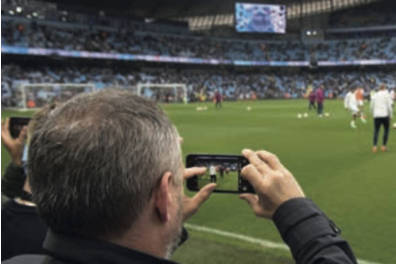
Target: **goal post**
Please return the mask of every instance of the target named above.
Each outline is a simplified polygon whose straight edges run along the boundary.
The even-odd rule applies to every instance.
[[[155,101],[160,102],[168,102],[166,103],[174,102],[180,102],[187,103],[188,99],[187,98],[187,88],[185,84],[179,83],[162,84],[146,83],[137,83],[137,95],[148,98]]]
[[[73,97],[78,94],[91,92],[95,90],[94,84],[90,83],[74,84],[76,83],[42,83],[32,84],[29,83],[25,84],[19,84],[19,92],[16,93],[17,99],[18,103],[16,107],[22,110],[35,109],[40,108],[50,103],[55,102],[63,102]]]

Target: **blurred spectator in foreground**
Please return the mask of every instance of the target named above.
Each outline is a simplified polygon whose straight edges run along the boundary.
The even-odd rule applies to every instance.
[[[38,215],[36,205],[32,200],[32,195],[29,180],[29,176],[25,177],[24,169],[22,167],[22,151],[25,145],[20,143],[22,138],[26,137],[26,131],[30,138],[35,129],[39,128],[46,119],[48,114],[53,110],[55,106],[46,106],[35,114],[29,124],[28,129],[23,129],[17,143],[13,143],[8,127],[9,119],[7,119],[2,127],[2,142],[13,157],[14,163],[16,161],[18,165],[10,164],[3,178],[9,181],[18,182],[13,188],[20,186],[20,180],[23,179],[22,183],[24,187],[20,187],[19,191],[15,191],[15,197],[7,202],[3,205],[1,215],[2,219],[1,224],[1,261],[22,254],[37,254],[44,253],[42,245],[47,231],[47,227]],[[19,166],[13,172],[9,169],[10,166]]]
[[[1,191],[3,196],[4,194],[7,198],[12,199],[21,195],[22,194],[22,190],[26,177],[22,164],[22,158],[26,139],[27,135],[27,127],[24,127],[17,138],[12,138],[10,131],[10,119],[6,118],[2,123],[1,130],[1,136],[2,142],[8,153],[11,158],[11,162],[7,165],[6,171],[2,178],[1,185]]]

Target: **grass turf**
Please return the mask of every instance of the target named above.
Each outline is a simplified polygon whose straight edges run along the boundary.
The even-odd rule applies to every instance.
[[[349,126],[350,114],[344,110],[341,101],[325,101],[325,112],[332,114],[327,118],[319,118],[312,112],[307,111],[307,102],[303,100],[270,100],[253,102],[225,102],[221,110],[217,110],[209,103],[183,105],[179,104],[163,105],[164,109],[178,128],[184,140],[183,149],[184,156],[193,153],[208,153],[239,154],[242,148],[265,149],[276,153],[284,164],[291,170],[302,186],[307,196],[313,199],[337,224],[343,231],[343,237],[349,241],[356,255],[362,259],[384,263],[396,263],[396,257],[393,252],[396,230],[394,223],[396,216],[396,130],[391,130],[387,153],[371,153],[373,123],[371,118],[365,126],[358,121],[358,129],[352,130]],[[256,263],[288,263],[291,255],[285,251],[262,249],[255,245],[193,231],[190,240],[175,254],[174,259],[186,263],[195,263],[203,260],[207,263]],[[281,243],[281,239],[272,222],[254,217],[248,206],[235,195],[225,194],[214,194],[194,217],[190,219],[190,223],[201,225],[273,241]],[[2,173],[8,160],[2,147]],[[297,113],[309,112],[309,118],[297,119]],[[3,111],[2,117],[18,114],[19,116],[28,114]],[[196,111],[196,106],[208,106],[208,111]],[[251,111],[246,110],[247,105],[251,107]]]

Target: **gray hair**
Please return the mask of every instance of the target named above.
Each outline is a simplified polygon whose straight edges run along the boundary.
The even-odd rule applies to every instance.
[[[170,171],[176,179],[174,183],[181,184],[181,156],[178,132],[161,109],[154,103],[125,91],[111,90],[79,95],[53,111],[43,125],[37,128],[33,134],[29,149],[29,161],[28,168],[33,194],[39,213],[53,231],[93,236],[115,236],[129,228],[139,216],[149,200],[153,190],[165,172]]]

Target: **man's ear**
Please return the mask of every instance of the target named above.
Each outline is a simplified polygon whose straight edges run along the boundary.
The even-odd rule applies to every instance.
[[[156,210],[160,219],[160,221],[165,222],[169,221],[170,215],[169,199],[171,199],[171,193],[170,186],[172,183],[172,173],[170,172],[165,172],[162,177],[159,185],[156,189],[154,195],[155,202],[154,200]]]

